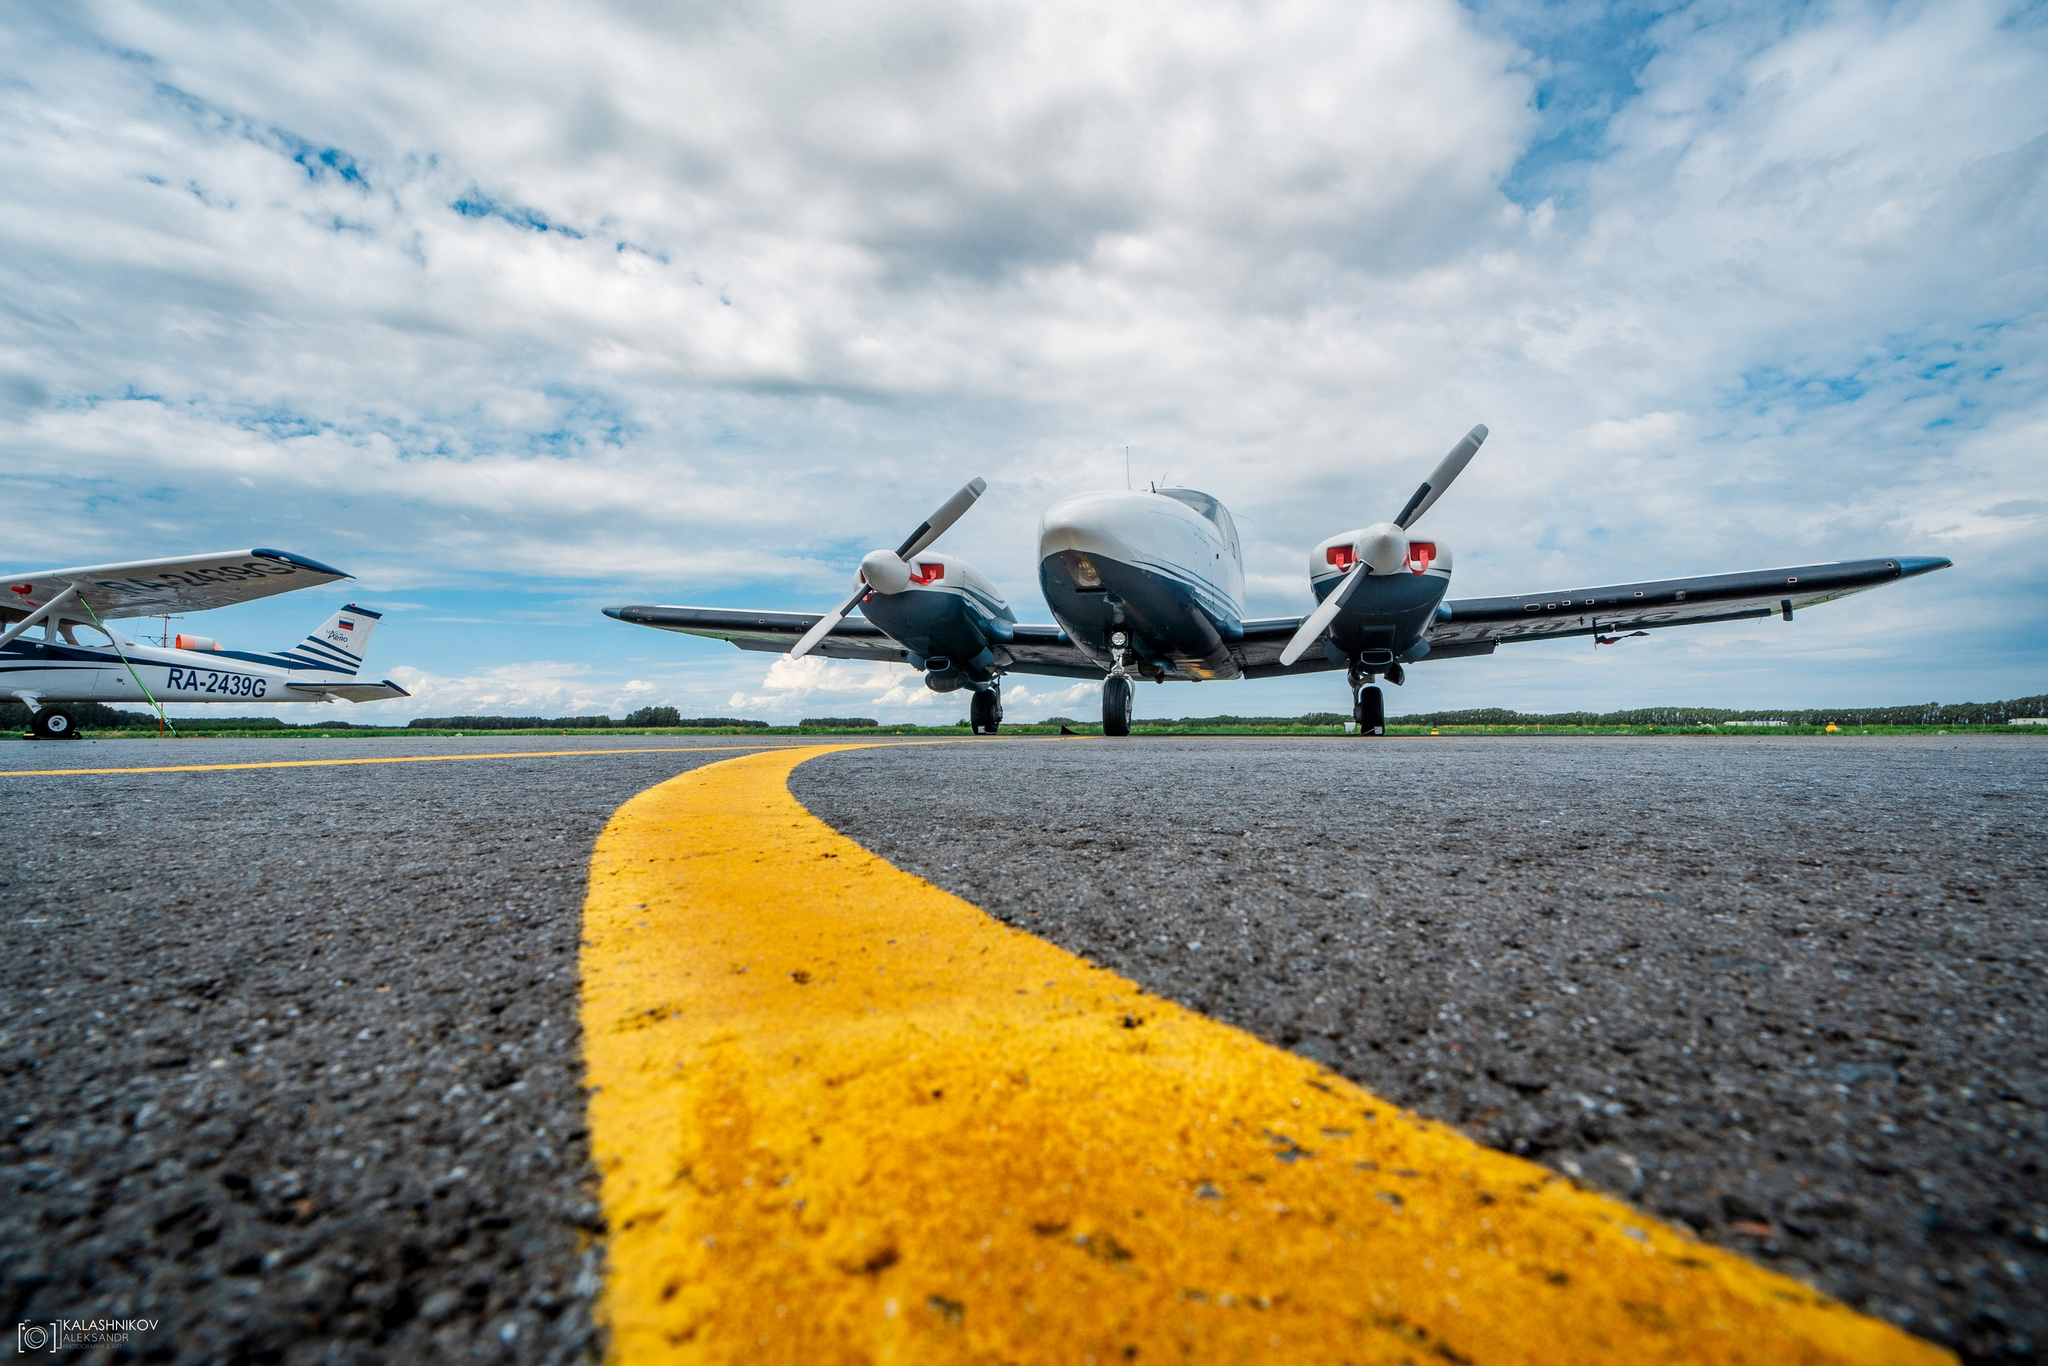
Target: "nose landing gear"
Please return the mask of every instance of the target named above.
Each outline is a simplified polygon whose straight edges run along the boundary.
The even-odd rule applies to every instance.
[[[1134,690],[1131,679],[1118,673],[1105,679],[1103,691],[1103,732],[1105,736],[1128,736],[1131,731]]]
[[[984,690],[976,690],[971,697],[970,720],[972,733],[979,735],[992,735],[997,733],[1004,715],[1000,699],[999,682]]]
[[[1103,686],[1103,735],[1125,737],[1130,734],[1133,715],[1134,688],[1128,673],[1129,653],[1129,637],[1124,629],[1112,631],[1110,638],[1112,669]]]

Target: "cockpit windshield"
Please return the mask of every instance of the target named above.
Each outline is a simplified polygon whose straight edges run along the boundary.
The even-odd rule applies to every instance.
[[[1155,490],[1160,494],[1180,502],[1196,511],[1215,525],[1235,556],[1241,558],[1238,536],[1229,512],[1220,501],[1206,493],[1186,488],[1164,488]]]

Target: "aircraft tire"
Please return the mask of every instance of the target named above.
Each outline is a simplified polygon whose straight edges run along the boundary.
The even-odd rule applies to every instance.
[[[1360,690],[1354,713],[1360,735],[1384,736],[1385,732],[1384,694],[1378,686],[1368,686]]]
[[[975,734],[997,734],[1003,717],[999,693],[993,689],[973,692],[970,710],[971,731]]]
[[[1105,680],[1103,692],[1103,732],[1105,736],[1127,736],[1131,733],[1134,688],[1128,678],[1113,676]]]
[[[77,737],[75,721],[69,712],[62,709],[46,707],[35,713],[31,723],[32,732],[40,739],[71,739]]]

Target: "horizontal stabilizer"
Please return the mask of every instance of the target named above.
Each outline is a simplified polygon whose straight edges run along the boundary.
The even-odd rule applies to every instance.
[[[360,703],[407,697],[409,693],[389,679],[379,683],[289,683],[284,686],[295,695],[294,700],[328,700],[337,699]]]

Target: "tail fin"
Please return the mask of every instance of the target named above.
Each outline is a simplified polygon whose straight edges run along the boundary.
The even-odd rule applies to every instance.
[[[381,614],[350,603],[332,616],[320,627],[299,644],[281,652],[286,657],[308,666],[353,676],[358,672]]]

